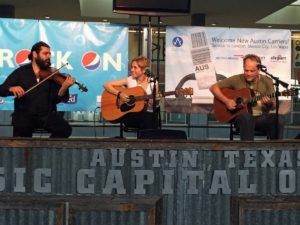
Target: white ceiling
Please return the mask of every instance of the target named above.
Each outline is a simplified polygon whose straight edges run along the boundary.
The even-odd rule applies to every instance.
[[[196,14],[200,13],[205,15],[206,26],[210,26],[214,23],[221,27],[266,27],[271,24],[275,28],[282,28],[295,30],[300,29],[300,13],[296,10],[299,6],[288,6],[296,0],[274,0],[270,1],[256,0],[249,1],[233,0],[191,0],[191,14]],[[15,6],[15,17],[29,19],[43,19],[48,15],[54,20],[81,21],[101,21],[106,18],[109,22],[115,23],[138,24],[138,17],[112,13],[112,0],[0,0],[0,5],[7,4]],[[191,16],[169,17],[160,17],[164,25],[191,25]],[[283,21],[274,16],[266,20],[267,16],[285,8],[285,6],[294,7],[295,13],[284,14]],[[148,17],[143,17],[142,23],[148,24]],[[156,23],[154,18],[151,23]],[[255,22],[260,21],[260,23]]]
[[[300,21],[300,0],[298,0],[292,4],[285,7],[277,11],[258,21],[258,23],[267,24],[272,24],[277,23],[275,24],[294,25],[299,25]]]

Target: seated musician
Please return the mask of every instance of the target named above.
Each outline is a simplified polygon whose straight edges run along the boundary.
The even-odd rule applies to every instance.
[[[120,101],[127,102],[129,101],[128,94],[118,90],[114,87],[118,86],[119,87],[126,86],[127,88],[131,88],[139,86],[144,89],[146,95],[151,95],[153,90],[154,85],[151,81],[152,78],[147,75],[146,71],[150,66],[150,61],[146,57],[140,56],[141,57],[134,58],[131,62],[131,72],[130,76],[116,80],[113,80],[106,83],[103,86],[106,90],[112,94],[117,95]],[[125,125],[127,127],[142,129],[156,129],[158,125],[158,121],[153,112],[153,99],[149,98],[145,103],[146,105],[145,109],[139,112],[130,112],[122,116],[121,120]],[[158,97],[158,84],[156,81],[156,93]],[[134,93],[131,94],[134,95]]]
[[[276,99],[267,97],[275,92],[272,80],[268,77],[260,74],[260,70],[257,65],[262,63],[258,56],[251,54],[244,56],[243,63],[244,73],[242,74],[232,76],[225,79],[214,84],[210,87],[210,90],[217,99],[224,103],[228,110],[234,110],[238,106],[235,100],[229,98],[222,93],[222,88],[229,88],[234,90],[238,90],[244,88],[249,88],[250,92],[254,93],[254,96],[262,96],[261,101],[257,101],[256,104],[251,104],[252,112],[244,112],[236,115],[233,121],[240,131],[240,136],[241,140],[254,140],[254,131],[260,131],[265,133],[271,139],[282,139],[283,135],[284,119],[282,115],[279,115],[278,122],[278,137],[276,131],[276,125],[277,119],[275,113],[270,113],[269,111],[275,108]]]
[[[37,86],[29,92],[25,93],[28,90],[39,83],[42,79],[40,76],[42,70],[46,70],[50,68],[51,63],[50,58],[51,56],[50,47],[47,43],[40,41],[33,45],[30,53],[28,57],[31,62],[18,68],[11,73],[0,87],[0,96],[5,97],[11,95],[15,96],[14,103],[14,111],[12,115],[13,135],[15,137],[32,137],[35,128],[42,128],[51,133],[50,137],[57,138],[66,138],[71,135],[72,129],[68,123],[56,110],[56,105],[60,102],[67,102],[69,98],[68,88],[75,83],[75,79],[69,75],[61,85],[57,83],[52,79],[49,79]]]

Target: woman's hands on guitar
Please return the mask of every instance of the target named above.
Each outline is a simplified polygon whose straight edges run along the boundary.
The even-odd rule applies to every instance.
[[[122,102],[128,102],[130,100],[128,96],[124,93],[120,92],[119,97]]]

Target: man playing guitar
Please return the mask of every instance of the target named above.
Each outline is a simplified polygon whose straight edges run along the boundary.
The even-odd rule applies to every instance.
[[[210,87],[210,90],[218,101],[224,104],[227,111],[234,111],[238,112],[230,121],[235,123],[240,131],[240,136],[241,140],[254,140],[254,130],[264,132],[271,139],[282,139],[283,135],[284,120],[283,116],[279,115],[278,122],[278,137],[277,135],[275,127],[277,120],[275,113],[269,113],[269,111],[275,108],[275,99],[268,97],[275,92],[272,80],[266,76],[260,74],[260,70],[257,65],[261,64],[261,61],[259,57],[253,54],[248,54],[243,59],[243,65],[244,73],[242,74],[232,76],[225,79],[214,84]],[[253,102],[250,104],[245,105],[241,102],[240,104],[235,100],[233,96],[229,96],[224,93],[224,89],[228,88],[237,91],[245,88],[249,90],[249,97],[260,96],[260,101]],[[240,108],[247,109],[239,111]]]

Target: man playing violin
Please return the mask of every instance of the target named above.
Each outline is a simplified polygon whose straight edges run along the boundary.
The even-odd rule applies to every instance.
[[[14,111],[12,115],[13,135],[15,137],[32,137],[35,128],[42,128],[51,133],[50,137],[55,138],[66,138],[71,135],[72,129],[68,123],[57,111],[56,105],[61,102],[67,102],[69,98],[69,87],[75,83],[75,79],[68,75],[62,84],[57,83],[52,79],[48,79],[39,85],[37,85],[43,78],[40,71],[51,70],[50,66],[51,64],[50,58],[51,56],[50,47],[47,43],[40,41],[33,45],[30,53],[28,57],[31,63],[19,67],[11,73],[0,87],[0,96],[5,97],[11,95],[15,95],[14,104]],[[26,93],[25,91],[29,89],[35,85],[35,88]]]

